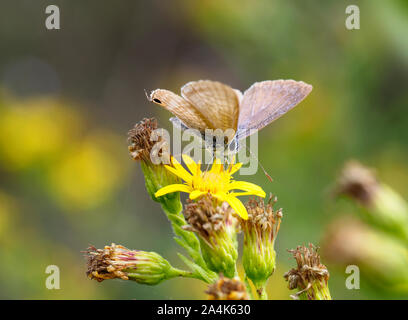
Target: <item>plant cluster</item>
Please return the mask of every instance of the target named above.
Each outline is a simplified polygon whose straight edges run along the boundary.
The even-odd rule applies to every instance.
[[[144,175],[146,188],[152,200],[159,203],[171,224],[175,236],[174,240],[187,251],[188,257],[179,252],[179,256],[190,270],[181,270],[172,266],[167,260],[157,253],[128,249],[120,245],[113,244],[102,249],[88,248],[88,276],[99,281],[114,279],[130,280],[142,284],[155,285],[163,281],[176,277],[196,278],[209,284],[207,292],[209,299],[267,299],[266,284],[274,272],[276,264],[276,254],[274,246],[282,219],[282,209],[275,209],[277,198],[271,195],[265,202],[266,193],[262,188],[250,182],[234,180],[233,175],[243,166],[232,159],[227,164],[215,157],[211,167],[203,171],[201,164],[197,163],[186,154],[181,155],[185,166],[169,153],[164,143],[159,152],[167,156],[169,164],[155,164],[151,159],[151,154],[155,144],[164,142],[151,137],[157,128],[157,121],[153,119],[144,119],[129,131],[129,151],[133,159],[140,163]],[[298,269],[293,269],[285,275],[291,289],[300,290],[294,297],[308,299],[330,299],[327,282],[329,275],[327,270],[320,262],[319,256],[313,248],[299,247],[294,253]],[[238,236],[243,233],[242,265],[245,273],[241,279],[237,271],[238,257]],[[189,197],[183,207],[180,198],[180,192],[188,193]],[[239,198],[246,195],[253,196],[245,205]],[[254,294],[252,294],[251,282],[254,288]]]

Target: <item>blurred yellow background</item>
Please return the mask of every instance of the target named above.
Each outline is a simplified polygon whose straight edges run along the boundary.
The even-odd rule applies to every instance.
[[[161,126],[170,129],[169,114],[146,100],[144,89],[166,88],[177,92],[185,82],[201,79],[219,80],[243,91],[256,81],[284,78],[302,80],[313,85],[313,92],[300,106],[259,133],[259,160],[275,180],[269,183],[261,171],[247,179],[278,195],[278,206],[283,208],[284,217],[276,244],[278,267],[267,288],[271,299],[290,299],[282,274],[295,264],[286,249],[310,242],[319,243],[329,222],[344,212],[330,196],[330,189],[343,163],[352,157],[377,168],[380,178],[408,199],[408,0],[360,0],[361,29],[350,31],[345,28],[345,9],[351,1],[219,0],[131,1],[21,1],[3,0],[0,5],[0,183],[0,299],[163,299],[204,298],[205,285],[193,279],[174,279],[154,287],[148,287],[120,280],[99,282],[87,280],[85,261],[81,252],[90,244],[100,247],[114,242],[130,248],[158,252],[176,266],[183,266],[175,253],[180,249],[171,240],[171,228],[158,204],[152,202],[145,191],[143,178],[139,165],[130,159],[127,149],[127,130],[144,117],[157,117]],[[407,298],[408,294],[391,293],[361,279],[361,290],[346,290],[345,271],[328,265],[331,276],[329,284],[334,299]],[[45,7],[50,4],[58,5],[61,13],[61,30],[45,29]],[[48,290],[45,286],[47,265],[58,265],[61,273],[61,290]]]

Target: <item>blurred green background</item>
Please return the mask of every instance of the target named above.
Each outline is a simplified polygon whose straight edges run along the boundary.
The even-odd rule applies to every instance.
[[[268,286],[270,298],[288,299],[290,293],[282,276],[294,263],[286,249],[310,242],[319,243],[329,222],[336,216],[345,213],[330,196],[330,189],[343,163],[352,157],[378,169],[380,178],[408,198],[408,0],[307,1],[265,0],[83,1],[1,0],[0,7],[0,262],[0,299],[203,299],[206,286],[193,279],[174,279],[154,287],[148,287],[120,280],[99,282],[87,280],[85,261],[80,251],[92,244],[99,248],[112,242],[136,249],[159,252],[176,266],[182,266],[176,255],[178,248],[172,239],[171,228],[158,204],[152,202],[145,191],[143,178],[139,165],[130,159],[127,149],[127,130],[144,117],[156,116],[161,126],[170,129],[169,114],[146,100],[144,89],[166,88],[177,92],[185,82],[201,79],[219,80],[243,91],[256,81],[285,78],[302,80],[314,86],[313,92],[299,107],[260,132],[259,160],[275,180],[271,184],[261,172],[247,179],[278,195],[278,206],[283,208],[284,216],[277,243],[277,269]],[[331,273],[329,284],[333,298],[341,299],[407,298],[408,294],[392,293],[365,281],[363,274],[359,290],[346,290],[344,269],[327,265]],[[350,31],[345,28],[345,8],[350,4],[360,5],[361,29]],[[61,30],[45,29],[45,7],[50,4],[58,5],[61,13]],[[61,273],[61,290],[48,290],[45,286],[47,265],[58,265]]]

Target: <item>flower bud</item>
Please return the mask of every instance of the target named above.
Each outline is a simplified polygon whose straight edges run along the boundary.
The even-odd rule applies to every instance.
[[[178,178],[165,169],[164,164],[170,163],[169,146],[167,141],[163,138],[164,134],[159,134],[157,127],[157,120],[153,118],[149,119],[144,119],[135,125],[128,133],[128,139],[131,144],[128,148],[133,159],[140,162],[142,170],[144,175],[146,188],[151,198],[155,201],[160,203],[167,212],[174,213],[180,212],[182,208],[180,201],[180,196],[178,192],[167,194],[159,198],[155,197],[155,193],[161,188],[170,184],[175,184],[179,182]]]
[[[125,280],[132,280],[142,284],[155,285],[165,280],[178,276],[187,276],[188,272],[176,269],[171,266],[168,261],[155,252],[148,252],[136,250],[130,250],[120,245],[111,244],[113,245],[107,246],[103,249],[97,249],[92,246],[87,249],[88,265],[88,269],[87,274],[90,279],[95,279],[99,282],[109,279],[119,278]]]
[[[249,300],[249,296],[245,286],[238,277],[231,279],[221,276],[215,283],[209,286],[207,292],[209,300]]]
[[[365,276],[371,283],[389,291],[393,291],[408,292],[408,249],[405,244],[383,232],[378,231],[374,229],[354,218],[348,217],[344,217],[337,220],[330,225],[323,241],[322,251],[325,258],[331,263],[343,267],[350,265],[355,265],[359,267],[361,275]]]
[[[219,205],[217,200],[208,195],[195,202],[189,200],[183,212],[188,224],[184,229],[192,231],[196,233],[200,241],[202,255],[209,269],[217,273],[221,273],[227,277],[232,278],[236,273],[236,261],[238,256],[236,236],[237,220],[232,214],[232,210],[227,203]]]
[[[282,208],[274,212],[273,207],[277,200],[275,197],[270,196],[269,201],[265,204],[262,198],[258,200],[250,199],[246,206],[248,213],[248,220],[241,220],[241,227],[244,233],[243,258],[243,264],[246,275],[254,284],[257,290],[264,290],[263,287],[268,279],[274,271],[275,267],[275,263],[276,253],[274,249],[274,243],[279,230],[282,216]]]
[[[297,264],[297,268],[293,268],[284,275],[285,280],[288,282],[288,288],[291,290],[296,289],[300,290],[295,294],[290,296],[294,299],[309,300],[331,300],[331,298],[328,286],[329,273],[326,267],[320,263],[320,257],[315,247],[311,243],[308,247],[302,246],[298,246],[296,250],[289,250],[293,255]]]
[[[380,228],[407,242],[408,242],[408,206],[404,199],[390,187],[379,182],[372,170],[363,166],[357,162],[351,161],[345,165],[341,175],[338,180],[337,185],[337,194],[341,195],[345,195],[353,199],[359,203],[363,212],[363,216],[367,221]]]

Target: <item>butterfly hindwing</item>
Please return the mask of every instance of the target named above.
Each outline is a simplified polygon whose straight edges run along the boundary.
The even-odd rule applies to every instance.
[[[244,138],[250,134],[252,130],[259,130],[280,117],[297,105],[311,92],[312,86],[301,81],[287,80],[276,80],[272,81],[266,81],[255,83],[245,92],[241,102],[240,109],[237,138],[240,139]]]

